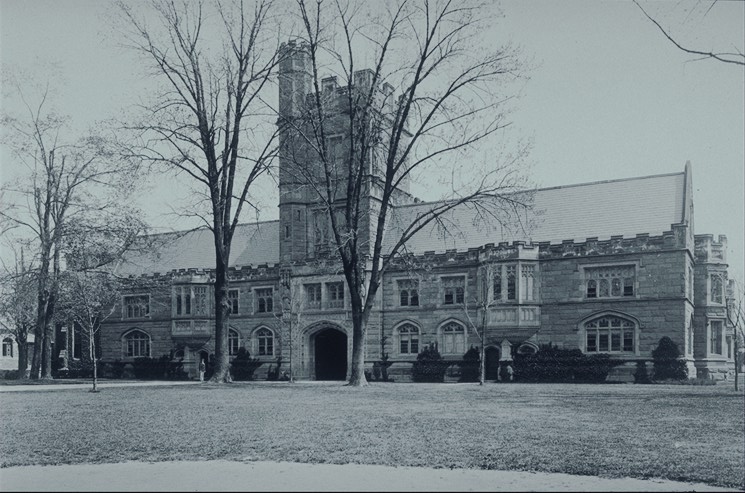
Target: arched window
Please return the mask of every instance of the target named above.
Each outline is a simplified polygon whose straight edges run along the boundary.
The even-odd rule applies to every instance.
[[[604,315],[584,323],[583,327],[585,334],[585,352],[592,353],[634,353],[636,349],[637,333],[637,325],[633,321],[614,315]]]
[[[259,356],[274,356],[274,335],[272,331],[265,327],[263,327],[255,331],[254,335],[256,347],[256,354]]]
[[[138,329],[135,329],[128,332],[122,337],[123,349],[123,357],[150,357],[150,338],[148,334]]]
[[[4,338],[2,341],[2,356],[5,357],[13,357],[13,340],[10,338]]]
[[[398,328],[399,346],[400,354],[418,354],[419,350],[419,329],[411,323],[405,323]]]
[[[463,326],[457,322],[451,321],[442,326],[440,330],[441,340],[441,352],[444,354],[464,354],[466,343],[465,330]]]
[[[229,356],[233,356],[237,355],[240,345],[240,334],[235,330],[231,328],[228,334],[228,342]]]

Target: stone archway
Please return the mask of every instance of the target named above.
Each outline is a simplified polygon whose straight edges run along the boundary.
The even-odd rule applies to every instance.
[[[485,356],[484,360],[485,366],[485,380],[490,381],[495,381],[498,379],[499,367],[500,353],[499,348],[494,346],[490,346],[485,349]]]
[[[328,327],[317,332],[311,336],[312,340],[314,363],[314,372],[315,380],[345,380],[347,375],[348,351],[348,346],[347,335],[342,331],[334,328]]]

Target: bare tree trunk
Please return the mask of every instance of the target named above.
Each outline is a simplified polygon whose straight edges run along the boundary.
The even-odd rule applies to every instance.
[[[95,334],[92,330],[89,334],[89,348],[91,360],[93,364],[93,379],[91,392],[98,392],[97,385],[98,376],[97,373],[97,363],[95,342],[94,338]]]
[[[293,328],[293,323],[290,318],[288,326],[289,348],[289,378],[288,382],[293,383],[295,382],[293,370],[293,351],[294,347],[292,334]]]
[[[52,379],[52,346],[55,334],[54,317],[54,311],[56,306],[58,282],[60,270],[60,252],[59,248],[55,246],[52,255],[52,276],[45,279],[46,285],[46,303],[44,313],[44,331],[41,367],[41,379]],[[50,254],[52,249],[51,243],[49,248]]]
[[[368,385],[364,372],[365,354],[365,344],[367,328],[367,324],[365,318],[360,310],[353,309],[353,336],[351,370],[349,382],[349,386],[355,386],[359,387]]]
[[[37,323],[34,329],[34,343],[32,359],[32,363],[29,375],[31,379],[39,379],[41,376],[41,368],[43,339],[44,335],[43,329],[43,325],[39,323],[39,320],[43,320],[42,314],[37,314]],[[37,311],[41,312],[41,308]]]
[[[51,373],[52,351],[52,343],[53,331],[50,330],[50,325],[45,325],[43,333],[42,354],[40,379],[51,379],[52,377]]]
[[[485,342],[484,337],[482,332],[480,348],[479,381],[479,385],[484,385],[485,379]],[[482,331],[484,330],[482,327]]]
[[[27,330],[24,328],[22,332],[16,334],[16,341],[18,349],[18,367],[17,365],[19,379],[26,378],[26,374],[28,370],[28,353],[27,334]]]
[[[39,269],[39,273],[37,291],[37,307],[36,322],[34,330],[34,349],[31,369],[30,374],[30,378],[39,380],[42,376],[42,369],[43,353],[47,315],[47,307],[49,300],[48,281],[49,259],[48,250],[45,246],[41,253],[41,264]]]
[[[735,334],[734,349],[735,372],[735,390],[738,391],[738,383],[739,367],[740,363],[739,359],[739,347],[737,338],[737,334]]]
[[[215,311],[216,316],[215,335],[215,344],[214,371],[210,381],[223,383],[232,381],[230,374],[229,350],[228,345],[229,316],[228,309],[228,292],[227,259],[221,255],[216,255],[216,273],[214,289]]]

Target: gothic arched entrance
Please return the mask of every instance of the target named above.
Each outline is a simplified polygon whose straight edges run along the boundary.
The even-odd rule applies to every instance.
[[[488,346],[490,347],[485,348],[485,356],[484,360],[485,364],[485,380],[489,380],[496,381],[498,377],[499,367],[499,362],[500,352],[498,348],[493,346]]]
[[[315,380],[345,380],[347,373],[347,337],[345,333],[339,330],[331,328],[327,328],[317,332],[313,337],[314,341],[314,354]]]

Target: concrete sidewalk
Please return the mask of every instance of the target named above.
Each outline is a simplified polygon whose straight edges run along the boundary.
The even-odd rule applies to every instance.
[[[455,469],[442,469],[348,464],[344,465],[277,462],[234,462],[218,460],[149,463],[137,462],[92,465],[32,466],[11,467],[0,469],[0,491],[588,491],[741,491],[707,485],[660,480],[614,479],[563,474]]]
[[[0,385],[0,393],[5,392],[27,392],[38,391],[61,390],[83,389],[88,390],[92,388],[92,383],[69,383],[50,384],[16,385]],[[153,386],[168,386],[191,385],[205,384],[204,382],[194,381],[157,381],[135,381],[115,382],[107,381],[98,383],[97,387],[103,389],[103,388],[124,387]]]

